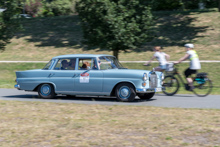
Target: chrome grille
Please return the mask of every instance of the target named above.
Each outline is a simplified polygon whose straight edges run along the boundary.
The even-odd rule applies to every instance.
[[[158,80],[157,82],[158,78],[157,80],[157,75],[154,73],[153,72],[150,76],[150,88],[157,88],[157,86]]]

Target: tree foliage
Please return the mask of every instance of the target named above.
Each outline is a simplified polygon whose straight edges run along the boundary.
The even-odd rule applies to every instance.
[[[16,0],[3,0],[5,1],[0,1],[0,8],[3,8],[7,10],[0,12],[0,50],[4,50],[7,43],[9,43],[10,40],[13,36],[15,32],[19,30],[20,26],[18,21],[20,20],[14,18],[17,13],[17,4]]]
[[[27,2],[26,1],[25,8],[26,12],[32,16],[35,17],[40,10],[40,9],[42,6],[42,0],[35,0]]]
[[[153,17],[151,13],[150,8],[141,0],[91,0],[82,0],[77,3],[76,9],[82,21],[82,26],[84,34],[84,39],[85,39],[84,43],[90,47],[99,47],[102,49],[107,49],[112,50],[114,55],[118,58],[118,52],[121,50],[125,51],[128,49],[135,49],[141,46],[145,42],[150,40],[154,37],[151,29],[153,25]]]

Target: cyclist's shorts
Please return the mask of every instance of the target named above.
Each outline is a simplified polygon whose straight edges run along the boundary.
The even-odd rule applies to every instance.
[[[186,69],[184,73],[186,78],[188,78],[190,75],[198,73],[197,72],[197,70],[194,70],[189,68],[187,69]]]
[[[166,65],[160,65],[159,67],[163,70],[167,69],[166,68]]]

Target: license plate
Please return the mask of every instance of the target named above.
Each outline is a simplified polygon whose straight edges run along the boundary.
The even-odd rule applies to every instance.
[[[162,88],[155,88],[155,92],[161,92],[162,90]]]

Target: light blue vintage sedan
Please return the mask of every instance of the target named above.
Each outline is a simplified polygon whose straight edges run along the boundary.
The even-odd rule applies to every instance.
[[[116,97],[120,101],[133,101],[136,95],[141,99],[145,100],[150,99],[154,96],[155,92],[159,92],[163,90],[162,81],[164,77],[162,72],[157,72],[145,70],[128,69],[123,67],[119,62],[114,56],[101,54],[102,55],[84,54],[72,54],[66,55],[57,56],[51,59],[46,65],[43,69],[39,69],[23,71],[16,71],[16,83],[15,88],[20,90],[31,91],[37,91],[40,98],[52,98],[59,94],[70,96],[80,95],[111,96]]]

